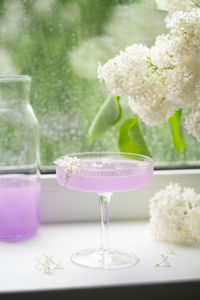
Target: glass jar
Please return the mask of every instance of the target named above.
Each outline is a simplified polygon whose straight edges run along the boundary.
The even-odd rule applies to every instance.
[[[35,235],[38,229],[40,222],[40,214],[39,210],[40,204],[40,189],[38,164],[39,162],[39,125],[29,101],[31,77],[27,76],[18,76],[0,76],[0,240],[21,240]]]

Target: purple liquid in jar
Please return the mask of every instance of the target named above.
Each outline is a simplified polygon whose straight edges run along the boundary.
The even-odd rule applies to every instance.
[[[36,180],[30,179],[25,176],[19,176],[13,177],[6,177],[0,178],[0,240],[15,241],[27,238],[35,235],[39,227],[40,223],[40,183]]]

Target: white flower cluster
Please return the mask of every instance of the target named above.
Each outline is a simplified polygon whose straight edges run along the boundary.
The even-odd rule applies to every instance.
[[[186,187],[182,189],[180,185],[176,183],[174,184],[171,183],[164,189],[156,193],[152,199],[150,199],[150,222],[149,226],[150,230],[156,239],[166,241],[172,243],[190,244],[193,243],[200,242],[200,194],[198,194],[191,188]]]
[[[177,10],[188,11],[189,11],[194,7],[199,4],[200,4],[200,1],[198,0],[156,0],[157,5],[158,9],[162,10],[167,11],[170,13],[171,13]]]
[[[176,59],[178,63],[183,64],[190,70],[194,73],[199,73],[200,59],[199,48],[200,50],[200,8],[196,8],[191,10],[190,12],[185,12],[179,11],[175,12],[172,16],[169,16],[166,20],[166,24],[169,29],[170,27],[170,32],[171,38],[173,42],[173,47],[175,50]]]
[[[174,43],[171,39],[171,35],[162,35],[158,37],[154,46],[150,48],[140,45],[135,44],[127,48],[117,56],[109,61],[103,66],[99,66],[98,73],[99,79],[104,79],[108,87],[115,95],[124,96],[129,96],[129,105],[133,111],[141,117],[145,123],[152,126],[161,124],[166,121],[171,117],[175,110],[189,105],[192,101],[191,97],[194,87],[192,76],[188,71],[184,65],[177,65],[174,48],[173,49]]]
[[[78,175],[82,173],[84,166],[80,159],[74,156],[74,157],[69,156],[65,155],[65,156],[56,160],[55,163],[66,171],[67,174],[74,174]]]
[[[140,90],[141,80],[142,82],[147,72],[145,68],[144,70],[145,63],[149,54],[149,50],[148,47],[141,45],[133,44],[132,46],[128,47],[125,51],[121,51],[119,55],[114,58],[109,60],[104,66],[99,65],[98,72],[98,76],[99,80],[104,79],[109,89],[115,94],[120,96],[129,95],[137,95]],[[134,84],[132,83],[134,78]]]
[[[146,121],[147,124],[157,125],[157,123],[162,122],[162,117],[166,118],[173,113],[173,109],[167,114],[169,105],[165,105],[164,96],[165,75],[161,69],[151,60],[151,51],[148,47],[141,45],[134,44],[114,58],[110,60],[103,66],[99,66],[98,72],[98,76],[100,79],[104,79],[108,87],[115,95],[124,96],[129,96],[129,104],[133,111]],[[160,116],[159,109],[161,105],[163,112],[162,116]]]
[[[186,118],[185,123],[185,128],[187,129],[188,133],[196,137],[199,142],[200,140],[200,107],[196,108],[194,108],[191,114]]]
[[[122,96],[128,96],[128,102],[130,107],[134,113],[138,114],[145,123],[152,126],[158,125],[166,121],[173,115],[174,111],[188,106],[193,107],[198,100],[200,81],[200,8],[194,5],[191,8],[190,1],[183,0],[171,1],[157,1],[160,7],[167,7],[167,3],[180,9],[185,7],[184,11],[176,11],[166,19],[167,26],[170,30],[169,34],[158,36],[155,43],[151,48],[138,44],[133,44],[102,66],[100,65],[98,69],[98,78],[105,81],[106,85],[115,95]],[[191,9],[186,9],[187,5]]]

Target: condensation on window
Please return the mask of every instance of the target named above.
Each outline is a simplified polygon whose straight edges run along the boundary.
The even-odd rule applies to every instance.
[[[111,150],[118,151],[118,131],[120,124],[106,133],[92,144],[88,141],[87,133],[89,126],[96,113],[108,94],[105,85],[97,80],[97,67],[99,62],[103,63],[117,54],[120,50],[133,43],[142,43],[149,46],[153,44],[156,36],[166,30],[164,22],[165,13],[157,11],[154,0],[41,0],[31,1],[25,0],[0,0],[0,74],[26,74],[32,76],[31,102],[40,124],[41,138],[41,168],[52,165],[54,160],[59,156],[71,152]],[[142,128],[149,147],[157,162],[178,162],[197,161],[200,157],[199,145],[194,138],[183,132],[184,138],[189,146],[179,155],[173,147],[171,134],[168,124],[157,127],[147,127],[142,123]],[[123,111],[123,119],[132,115],[126,99],[122,99]]]

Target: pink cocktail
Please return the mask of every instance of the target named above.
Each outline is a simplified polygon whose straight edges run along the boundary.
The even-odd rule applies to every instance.
[[[89,192],[119,192],[137,189],[143,187],[147,185],[151,182],[153,174],[153,170],[151,165],[147,162],[131,160],[132,159],[114,158],[110,161],[100,157],[91,158],[82,159],[83,167],[82,173],[78,174],[72,174],[66,179],[66,172],[63,168],[58,165],[56,168],[57,180],[59,184],[65,186],[70,189]]]
[[[59,184],[70,189],[88,192],[95,192],[98,194],[101,211],[101,244],[99,250],[93,249],[92,250],[88,249],[76,252],[72,256],[72,261],[80,265],[87,267],[101,269],[112,269],[126,267],[136,264],[138,262],[138,258],[133,254],[110,249],[108,245],[108,216],[110,200],[112,193],[133,190],[144,187],[151,183],[153,175],[153,160],[150,158],[142,155],[123,153],[101,152],[97,153],[85,153],[73,154],[56,159],[56,176]]]

